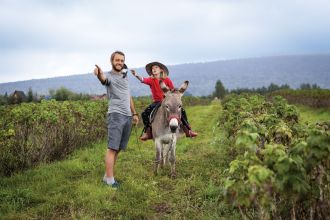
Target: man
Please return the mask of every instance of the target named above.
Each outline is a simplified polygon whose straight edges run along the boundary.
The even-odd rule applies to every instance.
[[[139,120],[138,115],[135,110],[134,103],[129,91],[128,80],[126,76],[127,73],[122,71],[125,65],[125,56],[123,52],[119,51],[115,51],[111,56],[110,61],[112,65],[112,70],[105,75],[99,66],[95,65],[94,73],[98,78],[102,84],[106,86],[109,103],[107,116],[108,138],[108,147],[105,158],[105,163],[106,171],[103,180],[106,184],[116,188],[120,185],[118,183],[114,177],[114,168],[119,152],[126,149],[131,130],[132,120],[134,124],[137,124]]]

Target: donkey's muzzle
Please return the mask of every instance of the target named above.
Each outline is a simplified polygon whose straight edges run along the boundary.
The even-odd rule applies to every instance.
[[[178,127],[178,120],[176,118],[172,118],[170,121],[169,126],[172,133],[175,133]]]
[[[170,126],[170,129],[172,133],[176,133],[176,129],[179,127]]]

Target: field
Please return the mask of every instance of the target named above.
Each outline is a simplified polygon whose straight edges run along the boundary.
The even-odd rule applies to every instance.
[[[194,139],[183,138],[178,141],[177,150],[177,178],[172,180],[169,176],[169,167],[165,167],[158,176],[154,176],[152,170],[155,151],[152,141],[140,142],[137,138],[141,131],[133,128],[128,150],[120,154],[116,169],[116,178],[123,183],[117,191],[105,185],[101,182],[104,172],[104,156],[106,145],[106,140],[84,146],[64,160],[50,163],[43,163],[32,169],[15,173],[9,177],[0,177],[0,219],[7,219],[240,219],[252,216],[267,219],[267,210],[254,205],[245,204],[244,211],[238,204],[229,192],[233,189],[228,184],[228,178],[234,178],[229,173],[232,162],[241,150],[233,151],[232,141],[228,136],[228,127],[224,126],[227,122],[221,120],[224,116],[223,106],[218,101],[214,101],[211,105],[187,107],[187,112],[194,129],[199,132],[199,136]],[[328,111],[310,109],[299,105],[301,123],[314,123],[318,121],[330,121],[330,115]],[[325,188],[325,199],[329,200],[328,193],[329,188]],[[324,184],[329,187],[329,181]]]

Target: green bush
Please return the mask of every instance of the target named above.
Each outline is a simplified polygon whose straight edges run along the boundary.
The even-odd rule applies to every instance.
[[[39,103],[23,103],[19,105],[3,106],[0,109],[1,118],[0,119],[0,175],[10,175],[12,172],[31,167],[41,162],[47,162],[65,157],[75,149],[94,141],[105,138],[106,134],[106,123],[105,119],[107,108],[107,102],[103,101],[70,101],[58,102],[54,100],[46,101],[44,100]]]
[[[238,207],[243,218],[253,219],[257,218],[262,219],[302,219],[325,219],[329,215],[330,205],[329,201],[330,195],[330,165],[329,161],[330,149],[330,122],[325,122],[310,126],[299,123],[299,115],[295,106],[289,105],[285,99],[279,96],[274,97],[271,102],[267,101],[264,96],[243,94],[227,96],[223,102],[223,115],[220,119],[220,124],[226,128],[229,142],[233,148],[232,158],[229,167],[225,172],[227,176],[225,186],[227,198],[234,206]]]

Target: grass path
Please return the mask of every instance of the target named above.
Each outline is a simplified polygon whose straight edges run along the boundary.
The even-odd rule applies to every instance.
[[[221,141],[222,132],[217,124],[217,120],[222,111],[218,102],[208,106],[197,106],[186,109],[192,126],[199,134],[198,138],[194,139],[183,138],[178,141],[177,148],[177,178],[173,180],[167,176],[170,170],[168,166],[163,169],[158,176],[154,176],[152,171],[155,152],[153,142],[137,142],[135,129],[132,133],[127,152],[120,154],[116,168],[117,172],[116,176],[122,183],[121,189],[116,190],[104,185],[101,181],[104,171],[104,155],[106,147],[106,141],[97,143],[77,151],[68,159],[50,164],[45,164],[38,167],[15,175],[9,178],[0,178],[0,219],[7,219],[141,219],[239,219],[238,213],[225,202],[223,196],[223,181],[222,174],[228,163]],[[136,133],[140,134],[140,130]]]

